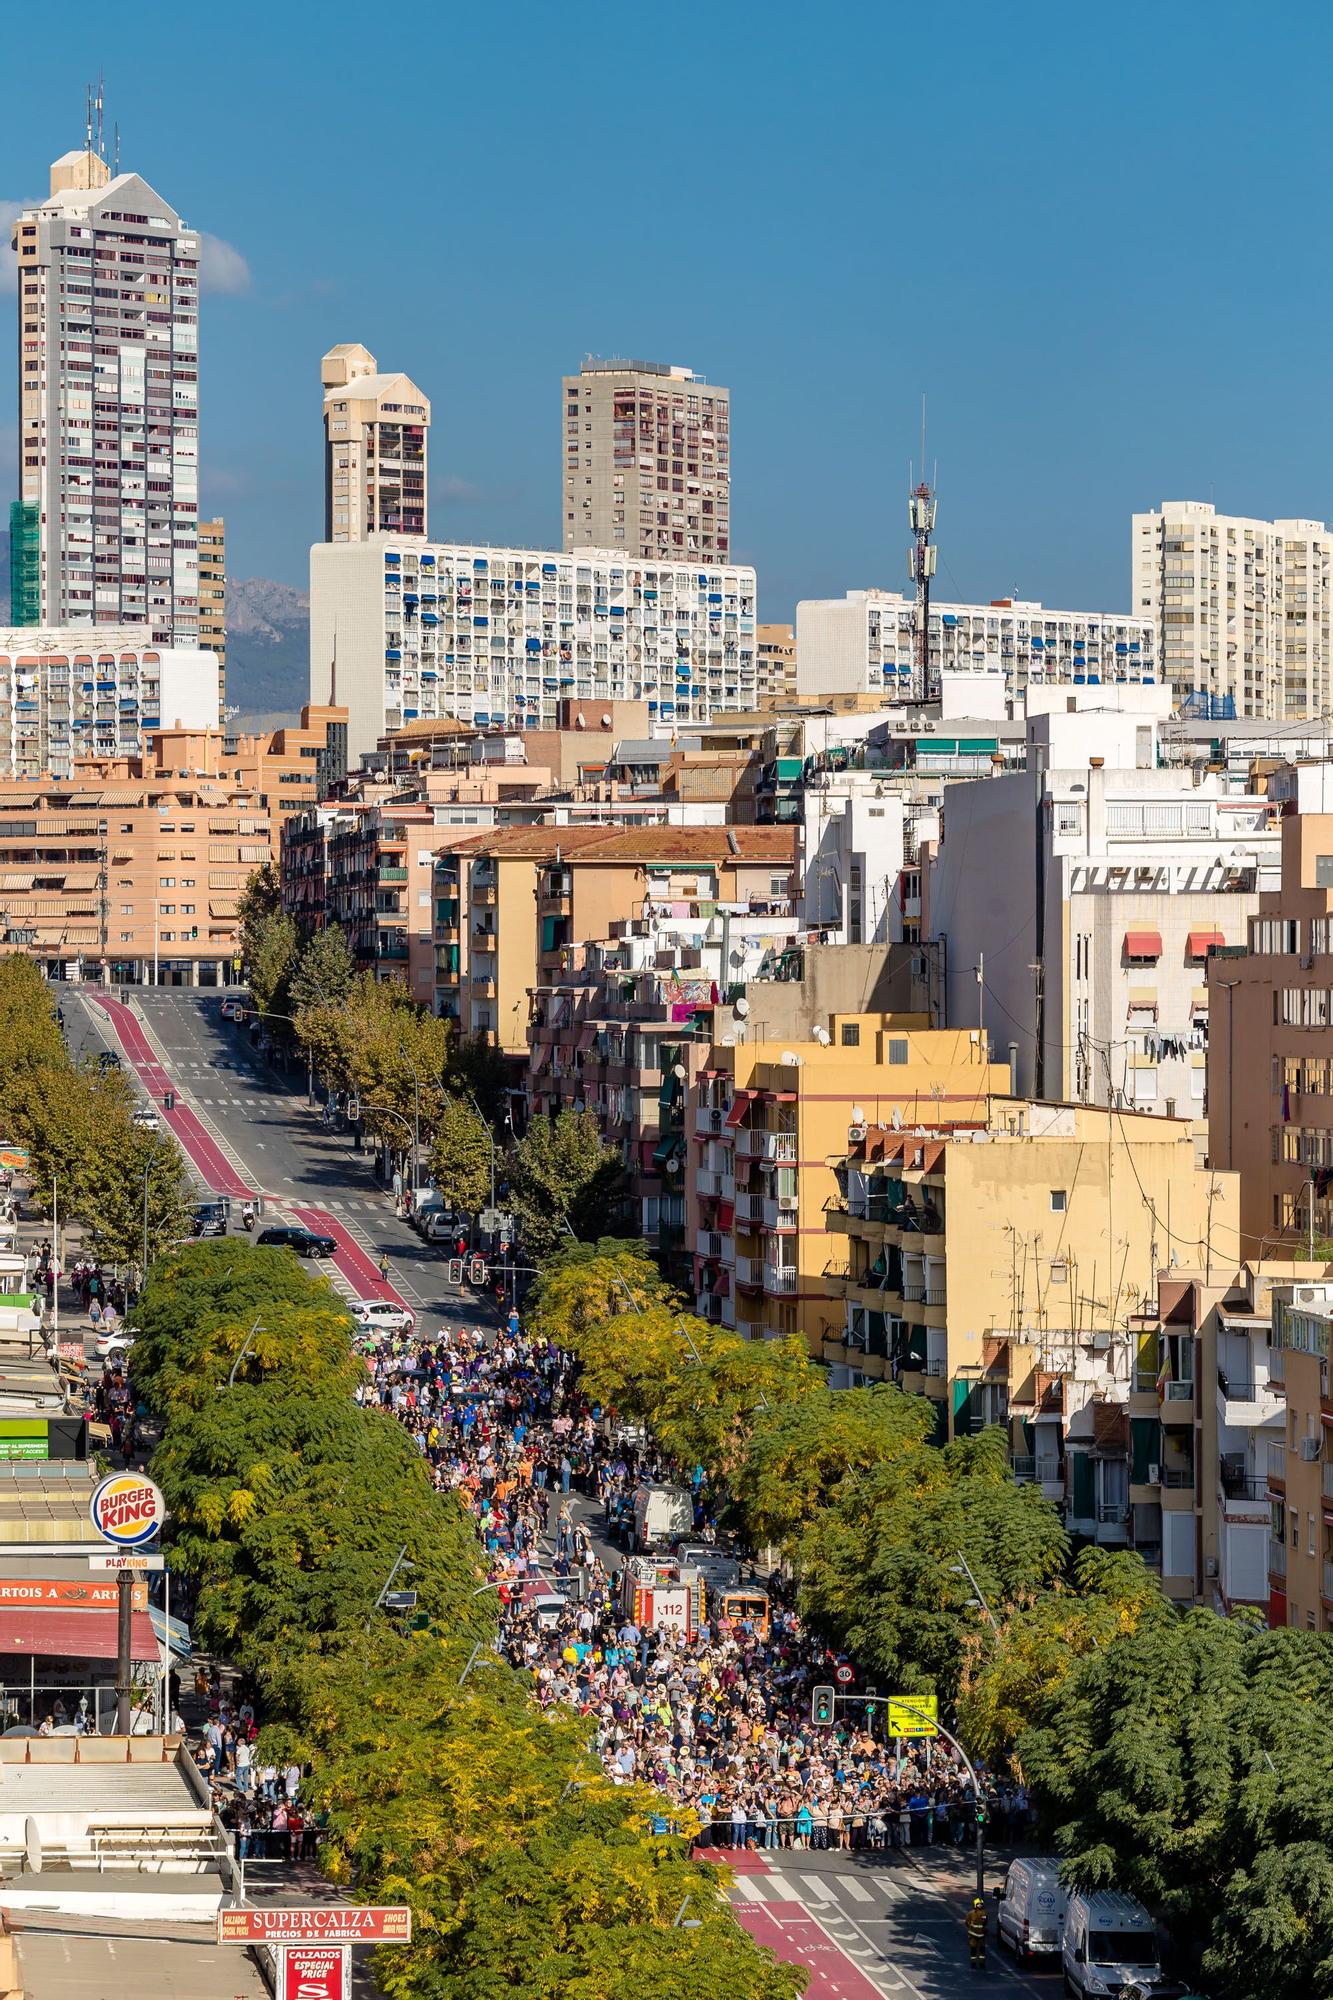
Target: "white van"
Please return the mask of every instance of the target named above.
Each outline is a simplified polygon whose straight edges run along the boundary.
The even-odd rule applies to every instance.
[[[1131,1980],[1151,1992],[1165,1985],[1154,1926],[1148,1911],[1134,1898],[1113,1890],[1090,1893],[1076,1892],[1069,1899],[1062,1940],[1061,1957],[1065,1992],[1079,1997],[1116,1994]]]
[[[1068,1905],[1068,1896],[1059,1879],[1057,1858],[1047,1856],[1017,1858],[1010,1864],[1003,1887],[998,1893],[997,1937],[1000,1945],[1009,1947],[1020,1961],[1038,1954],[1060,1952]]]

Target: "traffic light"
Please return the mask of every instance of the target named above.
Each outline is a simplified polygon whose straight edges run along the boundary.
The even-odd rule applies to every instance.
[[[811,1720],[817,1726],[832,1726],[835,1719],[835,1688],[828,1684],[821,1684],[814,1687],[812,1695]]]
[[[474,1286],[480,1287],[486,1283],[487,1277],[487,1265],[484,1258],[475,1255],[470,1258],[468,1273],[470,1283]]]
[[[448,1270],[448,1279],[451,1284],[461,1285],[463,1281],[464,1266],[462,1258],[457,1257],[449,1259]]]

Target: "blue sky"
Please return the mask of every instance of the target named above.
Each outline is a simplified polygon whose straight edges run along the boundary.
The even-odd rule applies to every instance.
[[[0,132],[0,207],[44,191],[49,160],[81,138],[84,78],[101,63],[123,154],[194,225],[221,240],[201,338],[203,504],[227,516],[231,571],[304,583],[308,543],[322,528],[319,355],[337,340],[360,340],[432,395],[432,532],[540,545],[559,540],[559,377],[591,350],[687,363],[732,388],[734,554],[758,565],[761,615],[789,617],[797,597],[905,581],[907,459],[917,452],[920,394],[929,394],[929,457],[939,459],[941,594],[984,598],[1013,590],[1063,606],[1126,608],[1130,511],[1166,497],[1212,497],[1229,512],[1330,516],[1327,78],[1333,16],[1318,8],[942,5],[563,7],[513,0],[504,10],[402,4],[380,12],[242,4],[162,15],[158,33],[79,3],[62,8],[60,33],[30,37]],[[14,492],[12,388],[0,395],[0,500]]]

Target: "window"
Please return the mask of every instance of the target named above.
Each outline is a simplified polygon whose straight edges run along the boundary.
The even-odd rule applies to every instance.
[[[1052,1212],[1059,1213],[1065,1212],[1067,1208],[1067,1189],[1051,1189],[1050,1194],[1050,1208]]]
[[[845,1047],[859,1047],[860,1033],[858,1023],[844,1023],[841,1027],[841,1044]]]
[[[908,1043],[906,1039],[890,1038],[887,1043],[887,1059],[890,1064],[906,1064],[908,1060]]]
[[[176,878],[169,876],[164,876],[160,878],[160,887],[165,888],[174,888],[176,885]]]

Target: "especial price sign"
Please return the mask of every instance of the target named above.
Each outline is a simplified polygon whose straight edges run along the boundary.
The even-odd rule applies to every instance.
[[[153,1540],[166,1520],[167,1510],[163,1493],[153,1482],[135,1473],[117,1473],[103,1479],[95,1489],[90,1502],[90,1517],[99,1534],[108,1542],[121,1549],[136,1549]]]

